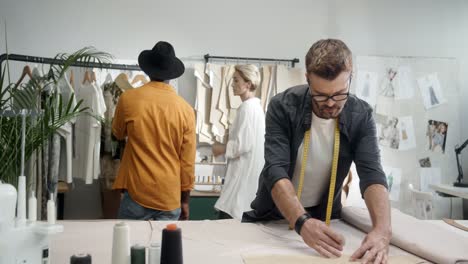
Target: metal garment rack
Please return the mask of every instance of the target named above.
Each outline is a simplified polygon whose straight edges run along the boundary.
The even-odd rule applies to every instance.
[[[296,67],[294,65],[300,61],[298,58],[288,59],[284,59],[264,58],[259,58],[243,57],[239,57],[219,56],[214,56],[207,54],[204,55],[205,63],[208,63],[210,59],[230,60],[247,61],[261,61],[280,62],[290,62],[292,67]]]
[[[2,72],[2,66],[3,62],[7,60],[28,62],[32,62],[44,64],[64,64],[65,61],[61,59],[42,57],[24,55],[16,54],[5,54],[0,55],[0,72]],[[117,69],[121,70],[125,70],[142,71],[138,65],[116,64],[105,63],[85,62],[77,62],[70,65],[72,66],[79,67],[94,68]]]

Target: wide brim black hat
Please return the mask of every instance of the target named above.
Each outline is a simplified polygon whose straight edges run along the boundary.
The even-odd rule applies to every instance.
[[[159,41],[153,48],[152,50],[143,50],[140,54],[138,58],[138,62],[140,67],[151,79],[160,80],[167,80],[174,79],[182,75],[185,71],[185,67],[182,61],[176,57],[174,49],[170,43],[163,41]]]

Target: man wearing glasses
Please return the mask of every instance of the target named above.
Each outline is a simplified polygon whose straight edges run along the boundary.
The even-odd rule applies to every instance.
[[[332,169],[335,165],[336,179],[331,214],[331,218],[339,218],[341,210],[341,191],[343,182],[349,171],[352,162],[355,163],[360,180],[360,189],[370,213],[374,228],[368,233],[359,249],[351,256],[351,261],[362,258],[362,262],[387,263],[389,242],[391,237],[390,210],[386,178],[381,165],[375,125],[371,107],[364,101],[349,93],[352,76],[352,54],[344,42],[334,39],[326,39],[314,43],[306,55],[307,85],[293,87],[275,96],[270,102],[266,117],[265,152],[265,165],[261,175],[256,198],[251,205],[254,210],[244,213],[243,221],[247,222],[285,218],[307,244],[323,256],[328,257],[340,256],[344,245],[344,237],[333,230],[323,222],[326,215]]]

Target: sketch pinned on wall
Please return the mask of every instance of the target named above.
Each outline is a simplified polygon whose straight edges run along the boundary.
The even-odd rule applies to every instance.
[[[441,172],[440,168],[421,168],[420,171],[420,190],[424,192],[436,192],[431,188],[428,186],[431,184],[437,184],[441,183]]]
[[[416,142],[414,130],[413,120],[412,116],[408,116],[404,117],[399,117],[398,120],[398,125],[397,125],[399,132],[399,140],[398,149],[401,150],[407,150],[411,149],[416,148]]]
[[[424,104],[426,109],[430,109],[446,102],[443,94],[441,88],[437,73],[432,74],[428,75],[422,77],[417,80],[423,99]]]
[[[432,167],[432,165],[429,157],[427,157],[420,159],[419,162],[421,168],[428,168]]]
[[[395,92],[395,99],[409,99],[413,98],[414,94],[414,81],[415,79],[410,67],[408,66],[399,66],[397,72],[399,74],[396,74],[393,81],[395,85],[394,84]]]
[[[399,197],[401,180],[402,170],[399,168],[395,168],[386,166],[382,166],[387,179],[388,189],[390,195],[390,200],[395,201],[399,201]]]
[[[398,126],[399,119],[395,117],[391,117],[380,114],[376,114],[375,117],[377,132],[378,140],[380,145],[388,147],[395,149],[399,149],[400,134]]]
[[[383,78],[382,87],[380,93],[380,95],[387,97],[394,98],[395,96],[395,82],[396,84],[395,78],[397,74],[397,70],[394,68],[388,68],[385,77]]]
[[[378,85],[379,75],[374,72],[362,71],[358,71],[357,76],[356,85],[356,95],[361,99],[365,100],[371,107],[375,108],[376,104]]]
[[[428,123],[426,135],[427,137],[427,149],[433,152],[440,153],[445,153],[446,140],[447,136],[448,128],[448,124],[445,122],[437,121],[433,120],[429,120]]]

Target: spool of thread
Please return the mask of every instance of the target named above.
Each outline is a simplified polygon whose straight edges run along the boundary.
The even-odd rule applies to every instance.
[[[148,251],[148,264],[160,264],[161,247],[159,243],[152,243],[149,248]]]
[[[92,264],[92,260],[91,255],[87,254],[76,254],[72,256],[71,256],[70,260],[70,264]]]
[[[51,193],[50,192],[50,197],[48,201],[47,202],[47,218],[48,224],[50,224],[52,225],[56,223],[56,210],[55,203],[53,198],[53,194]]]
[[[137,244],[131,247],[131,264],[145,264],[146,257],[145,250],[146,252],[146,248],[144,246]]]
[[[31,191],[31,195],[28,201],[28,217],[29,221],[34,222],[37,220],[37,200],[35,196],[35,192],[33,191]]]
[[[161,251],[161,255],[160,264],[183,264],[182,242],[181,235],[181,229],[175,224],[169,224],[163,229],[162,236]]]
[[[26,177],[24,176],[19,176],[18,179],[18,194],[17,213],[17,217],[20,223],[20,224],[24,224],[26,220]]]
[[[125,222],[121,222],[114,225],[113,233],[112,254],[112,264],[130,264],[130,242],[129,227]]]

